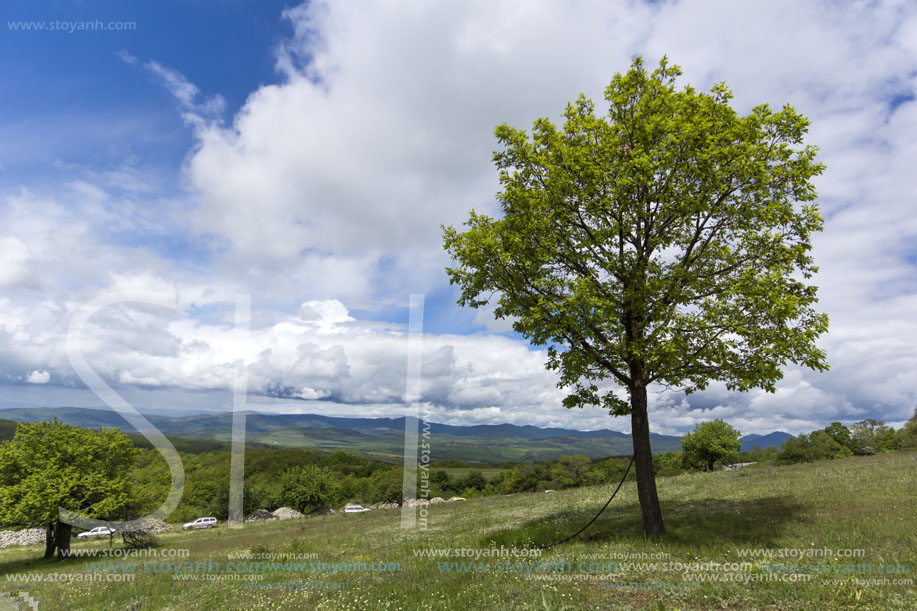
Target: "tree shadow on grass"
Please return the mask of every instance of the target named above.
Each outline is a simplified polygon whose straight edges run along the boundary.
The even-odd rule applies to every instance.
[[[689,501],[665,501],[661,503],[666,532],[661,542],[700,548],[715,543],[727,543],[758,547],[773,547],[778,539],[792,526],[807,521],[806,514],[811,508],[788,496],[775,496],[739,501],[731,501],[715,498],[697,499]],[[536,547],[556,544],[585,526],[602,506],[598,504],[588,508],[562,511],[525,522],[519,526],[490,533],[482,538],[482,544],[511,547]],[[644,541],[640,507],[638,502],[609,507],[593,524],[571,542]]]
[[[30,548],[35,550],[34,555],[26,555],[6,560],[0,559],[0,576],[4,575],[29,572],[38,569],[50,570],[63,568],[83,570],[85,562],[95,562],[101,560],[107,560],[116,561],[122,559],[114,557],[105,557],[102,552],[102,548],[98,548],[98,554],[94,556],[88,555],[79,556],[75,554],[65,558],[61,559],[56,556],[49,558],[44,558],[44,547],[36,547]]]
[[[36,569],[45,569],[56,568],[70,565],[76,559],[69,559],[59,560],[55,557],[50,559],[43,559],[43,549],[36,552],[35,556],[27,557],[22,557],[6,560],[0,560],[0,576],[6,576],[11,574],[24,573],[30,572]],[[11,587],[17,585],[5,578],[0,583],[0,589],[7,591]]]

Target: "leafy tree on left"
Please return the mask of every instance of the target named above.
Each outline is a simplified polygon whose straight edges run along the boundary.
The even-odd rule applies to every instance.
[[[0,444],[0,524],[47,528],[45,557],[52,557],[56,550],[60,558],[66,556],[70,547],[71,525],[59,521],[59,508],[78,512],[85,516],[100,519],[109,519],[130,500],[128,475],[138,451],[127,436],[117,430],[91,430],[63,424],[55,419],[49,422],[19,423],[13,439]]]

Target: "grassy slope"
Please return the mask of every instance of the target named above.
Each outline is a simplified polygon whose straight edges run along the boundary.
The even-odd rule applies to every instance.
[[[594,581],[541,581],[520,575],[443,573],[432,558],[415,557],[413,550],[423,547],[478,548],[492,543],[526,545],[548,542],[583,524],[608,496],[611,485],[549,494],[526,494],[430,507],[428,530],[401,530],[398,510],[321,517],[247,526],[242,529],[177,533],[163,536],[164,546],[191,549],[191,560],[227,561],[231,551],[316,553],[320,561],[400,561],[401,572],[327,574],[297,571],[267,573],[262,583],[347,582],[347,591],[247,589],[242,581],[173,581],[168,575],[138,575],[135,583],[18,584],[2,578],[0,590],[28,590],[44,609],[548,609],[829,609],[833,608],[910,609],[917,598],[916,586],[829,584],[829,577],[815,576],[807,583],[706,583],[694,592],[597,590]],[[589,553],[597,560],[612,560],[615,553],[666,552],[672,561],[740,562],[736,548],[865,548],[865,557],[841,562],[916,563],[917,454],[911,453],[707,474],[687,474],[658,481],[668,533],[660,542],[642,539],[634,485],[627,484],[607,512],[577,541],[544,553],[543,560],[581,561]],[[0,573],[83,572],[83,561],[49,562],[36,560],[40,547],[0,549]],[[645,571],[629,568],[618,573],[617,582],[641,583],[682,581],[681,576],[659,563]],[[756,560],[759,565],[796,560]],[[79,542],[78,547],[105,545]]]

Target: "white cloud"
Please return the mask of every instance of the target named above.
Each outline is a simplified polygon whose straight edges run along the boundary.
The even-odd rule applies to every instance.
[[[28,246],[21,240],[14,236],[0,236],[0,287],[6,288],[15,286],[27,279],[28,275],[27,265],[29,257]]]
[[[33,384],[46,384],[50,382],[50,373],[46,371],[31,371],[26,377],[26,382]]]
[[[387,253],[392,276],[407,275],[442,283],[440,224],[460,224],[471,208],[492,209],[497,177],[490,162],[494,125],[506,120],[529,122],[545,112],[555,114],[584,87],[598,94],[610,75],[614,57],[624,57],[640,15],[618,16],[602,2],[572,7],[549,2],[496,6],[492,3],[414,4],[395,11],[385,3],[345,3],[313,2],[286,12],[297,34],[283,47],[279,64],[287,74],[287,81],[255,90],[229,128],[213,127],[201,135],[200,147],[188,164],[188,176],[201,194],[200,228],[224,239],[238,258],[275,266],[331,254],[336,260],[375,250]],[[370,263],[358,274],[380,274],[382,262]],[[578,44],[545,44],[546,39],[560,41],[576,32]]]
[[[121,60],[130,65],[134,65],[138,62],[138,58],[125,50],[119,50],[114,54]]]
[[[192,83],[181,73],[156,61],[148,61],[143,65],[146,69],[176,100],[183,117],[189,124],[201,127],[209,120],[217,118],[225,111],[226,104],[224,98],[218,94],[208,97],[203,97],[197,86]],[[128,63],[134,64],[136,60]]]
[[[223,98],[205,95],[181,73],[154,60],[143,65],[174,97],[199,139],[184,168],[193,201],[167,202],[155,198],[158,182],[129,167],[94,169],[52,194],[16,192],[0,199],[0,338],[0,363],[6,372],[69,370],[61,349],[67,322],[81,303],[108,289],[154,290],[174,295],[180,315],[121,308],[98,317],[96,338],[86,346],[92,363],[125,389],[136,386],[224,392],[245,365],[256,392],[308,400],[311,407],[384,415],[404,396],[406,340],[399,325],[368,322],[347,312],[405,303],[409,292],[435,292],[445,285],[439,224],[460,224],[471,208],[493,212],[497,180],[490,160],[494,126],[504,121],[525,128],[538,116],[556,116],[581,91],[602,105],[601,94],[613,72],[627,69],[631,56],[642,53],[650,66],[664,53],[685,69],[684,81],[702,89],[725,79],[741,113],[760,102],[791,103],[813,120],[809,141],[820,146],[827,171],[817,182],[827,227],[814,244],[821,307],[831,315],[831,332],[821,340],[833,369],[823,375],[790,367],[776,394],[732,393],[715,384],[698,395],[652,394],[653,423],[660,432],[684,432],[703,419],[723,416],[744,432],[806,431],[836,419],[851,421],[870,416],[906,420],[917,401],[912,372],[917,368],[917,216],[912,215],[917,124],[917,10],[907,2],[856,4],[839,11],[830,4],[789,2],[751,3],[685,1],[664,3],[536,2],[389,3],[314,1],[285,13],[296,34],[279,46],[277,64],[284,80],[255,89],[229,126],[214,121],[224,110]],[[425,336],[424,396],[439,421],[536,423],[587,428],[630,427],[599,410],[565,411],[542,352],[502,336],[443,334]],[[139,245],[149,237],[177,235],[201,246],[208,256],[188,263]],[[254,296],[253,331],[247,339],[231,328],[233,299],[242,291]],[[493,333],[508,329],[482,312],[473,319]]]

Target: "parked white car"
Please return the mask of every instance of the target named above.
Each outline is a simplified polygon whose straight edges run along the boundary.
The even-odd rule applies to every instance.
[[[106,526],[102,526],[91,529],[93,530],[77,534],[77,538],[86,538],[102,536],[109,536],[115,534],[116,531]]]
[[[210,528],[217,528],[217,519],[214,517],[201,517],[191,522],[183,524],[182,528],[185,530],[191,529]]]
[[[346,505],[343,513],[357,513],[369,511],[370,510],[358,505]]]

